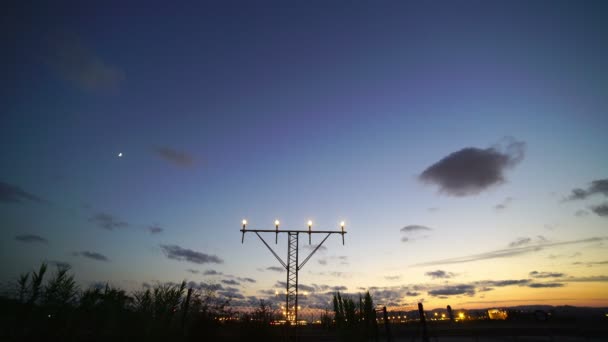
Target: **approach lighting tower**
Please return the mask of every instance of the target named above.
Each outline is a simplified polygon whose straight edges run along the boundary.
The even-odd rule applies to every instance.
[[[340,222],[340,230],[333,231],[327,230],[312,230],[313,221],[308,220],[308,230],[279,230],[280,221],[275,219],[275,229],[247,229],[247,220],[242,220],[242,244],[244,240],[245,233],[251,232],[256,234],[264,244],[287,271],[286,294],[286,321],[290,324],[297,324],[298,312],[298,273],[312,256],[332,234],[338,234],[342,235],[342,241],[344,246],[345,222]],[[288,238],[287,251],[287,262],[285,263],[262,237],[260,233],[275,233],[275,245],[278,241],[278,237],[279,233],[287,233]],[[299,234],[308,234],[309,238],[309,244],[311,244],[311,238],[312,234],[327,234],[325,237],[307,257],[299,264]]]

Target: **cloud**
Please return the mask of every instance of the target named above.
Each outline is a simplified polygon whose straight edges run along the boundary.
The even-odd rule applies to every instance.
[[[221,280],[221,282],[227,285],[233,285],[237,286],[241,284],[240,283],[234,280],[230,279],[225,279]]]
[[[191,269],[187,269],[186,271],[193,274],[199,274],[200,272],[199,270]]]
[[[146,229],[151,235],[162,233],[164,229],[157,225],[153,225],[146,228]]]
[[[38,235],[32,234],[21,234],[23,235],[19,235],[15,236],[15,240],[22,242],[29,243],[40,243],[47,244],[48,240]]]
[[[177,245],[161,245],[160,246],[163,252],[167,257],[167,258],[182,261],[186,261],[198,264],[211,263],[223,263],[223,260],[218,257],[214,255],[210,255],[188,249],[183,248]]]
[[[153,151],[158,156],[168,162],[174,165],[181,167],[191,167],[194,163],[194,158],[190,155],[186,153],[178,151],[168,147],[155,147]]]
[[[601,276],[597,276],[579,277],[568,277],[570,278],[559,279],[559,281],[568,282],[608,282],[608,276],[602,275]]]
[[[601,195],[608,196],[608,179],[598,179],[600,180],[595,180],[591,182],[587,189],[576,188],[572,190],[571,194],[567,198],[567,200],[581,200],[591,196],[600,194]]]
[[[431,231],[432,229],[428,227],[420,225],[409,225],[400,229],[401,232],[408,233],[422,231]]]
[[[385,276],[384,278],[387,280],[391,281],[395,281],[400,279],[400,276],[398,275],[394,276]]]
[[[348,288],[345,286],[334,286],[330,288],[334,291],[347,291]]]
[[[327,263],[328,263],[326,259],[322,258],[323,259],[318,259],[318,263],[321,265],[327,265]]]
[[[499,145],[485,149],[470,147],[454,152],[427,168],[419,175],[419,179],[423,182],[437,185],[441,193],[459,197],[477,194],[494,185],[505,183],[504,171],[515,166],[524,158],[525,148],[525,143],[508,138]]]
[[[402,242],[414,241],[418,239],[419,238],[411,237],[416,235],[421,232],[428,231],[434,230],[433,229],[425,226],[419,225],[408,225],[400,229],[401,232],[407,236],[402,236],[401,241]],[[429,236],[424,235],[420,238],[425,238]]]
[[[47,203],[49,202],[33,194],[22,189],[21,187],[0,181],[0,202],[11,203],[21,203],[27,201],[38,203]]]
[[[416,264],[412,265],[412,267],[428,266],[452,264],[463,263],[490,259],[510,257],[538,252],[545,249],[554,247],[586,243],[603,241],[608,239],[605,237],[593,237],[591,238],[576,240],[539,244],[527,246],[498,250],[477,254],[460,257],[446,259]]]
[[[472,285],[463,284],[459,285],[448,286],[441,288],[427,291],[430,296],[441,296],[460,295],[465,294],[470,295],[474,295],[475,291],[475,287]]]
[[[519,247],[531,243],[532,239],[528,237],[522,237],[518,238],[514,241],[510,243],[509,242],[509,247]]]
[[[126,78],[124,72],[118,68],[107,64],[94,52],[90,49],[84,46],[75,35],[63,34],[50,37],[49,41],[49,48],[44,60],[58,75],[82,89],[91,91],[108,90],[117,90],[122,82]]]
[[[585,265],[590,267],[594,265],[604,265],[608,264],[608,260],[604,260],[606,261],[602,261],[586,262],[574,262],[573,265]]]
[[[420,292],[411,291],[407,291],[405,294],[406,296],[415,297],[420,295]]]
[[[530,277],[537,278],[556,278],[563,277],[564,275],[564,273],[547,272],[543,272],[533,271],[529,273]]]
[[[510,205],[513,200],[511,197],[506,197],[502,202],[494,206],[494,209],[498,211],[501,211],[505,209],[510,206]]]
[[[126,221],[122,221],[111,215],[103,212],[97,214],[89,219],[89,222],[93,222],[99,227],[103,229],[109,230],[113,230],[117,228],[124,228],[129,225]]]
[[[224,273],[220,272],[219,272],[215,270],[206,270],[204,273],[204,275],[221,275]]]
[[[575,212],[575,216],[580,217],[584,217],[589,215],[589,212],[585,210],[584,210],[580,209],[582,210],[578,210]]]
[[[80,252],[74,252],[73,255],[75,256],[79,256],[99,261],[109,261],[109,260],[106,256],[96,252],[86,251],[82,251]]]
[[[256,283],[256,280],[251,278],[245,277],[238,277],[237,279],[242,282]]]
[[[485,287],[503,287],[517,285],[524,285],[530,283],[530,279],[524,279],[514,280],[508,279],[510,280],[491,280],[479,281],[474,283],[475,285],[479,285]]]
[[[593,212],[599,216],[605,217],[608,216],[608,202],[607,202],[600,205],[592,206],[590,208]]]
[[[432,271],[424,273],[426,274],[424,275],[429,276],[433,279],[448,279],[454,277],[455,275],[454,273],[448,272],[441,270],[435,270],[437,271]]]
[[[281,267],[275,266],[270,266],[272,267],[268,267],[265,269],[277,272],[285,272],[285,269]]]
[[[551,288],[562,287],[566,284],[560,283],[531,283],[533,284],[529,284],[528,287],[533,288]]]

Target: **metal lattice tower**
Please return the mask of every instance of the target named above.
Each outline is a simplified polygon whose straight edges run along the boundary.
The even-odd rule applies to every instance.
[[[266,230],[246,229],[247,221],[243,219],[242,234],[242,244],[244,241],[245,232],[252,232],[256,234],[264,244],[287,271],[285,319],[290,324],[297,324],[298,314],[298,273],[306,263],[312,256],[332,234],[341,234],[344,245],[345,223],[341,222],[341,230],[337,231],[312,231],[312,221],[308,221],[308,230],[279,230],[279,220],[275,221],[275,230]],[[287,233],[288,237],[287,252],[287,262],[285,263],[262,237],[259,233],[275,233],[275,245],[278,241],[278,237],[279,233]],[[299,264],[299,234],[309,234],[309,244],[311,244],[311,235],[319,233],[327,235],[303,261]]]

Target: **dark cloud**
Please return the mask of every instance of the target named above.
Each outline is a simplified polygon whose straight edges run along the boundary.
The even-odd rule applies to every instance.
[[[428,294],[432,296],[441,296],[460,295],[464,294],[469,295],[473,295],[475,292],[475,287],[472,285],[463,284],[461,285],[454,285],[428,291]]]
[[[321,265],[327,265],[327,263],[328,263],[326,259],[322,258],[323,259],[318,259],[318,263]]]
[[[269,270],[277,272],[285,272],[285,269],[281,267],[275,266],[270,266],[272,267],[267,267],[266,270]]]
[[[125,75],[123,71],[113,66],[107,64],[97,55],[91,50],[82,44],[76,35],[64,33],[50,36],[47,42],[49,43],[48,50],[44,59],[47,65],[53,69],[59,76],[72,83],[80,88],[91,91],[114,91],[118,89],[121,82],[125,79]]]
[[[420,174],[419,179],[424,182],[437,185],[442,193],[454,196],[463,196],[474,195],[494,185],[505,183],[504,171],[518,164],[524,157],[525,143],[506,138],[500,145],[485,149],[470,147],[452,153],[429,167]]]
[[[563,277],[564,275],[564,273],[547,272],[543,272],[533,271],[529,273],[530,277],[537,278],[556,278]]]
[[[546,243],[520,247],[491,251],[483,253],[460,257],[446,259],[422,263],[412,265],[413,267],[441,265],[463,263],[490,259],[510,257],[532,253],[554,247],[603,241],[608,239],[605,237],[593,237],[591,238],[561,242]]]
[[[551,288],[562,287],[566,284],[560,283],[531,283],[533,284],[529,284],[528,287],[533,288]]]
[[[409,225],[400,229],[401,232],[408,233],[420,231],[431,231],[432,229],[428,227],[420,225]]]
[[[224,273],[220,272],[219,272],[215,270],[206,270],[204,273],[204,275],[221,275]]]
[[[0,202],[11,203],[21,203],[27,201],[38,203],[48,203],[47,201],[35,195],[24,190],[20,186],[13,185],[0,181]]]
[[[186,261],[198,264],[211,263],[223,263],[223,260],[218,257],[214,255],[210,255],[188,249],[183,248],[177,245],[160,245],[163,252],[167,257],[167,258],[182,261]]]
[[[101,212],[97,214],[89,219],[89,222],[93,222],[99,227],[103,229],[109,230],[113,230],[119,228],[124,228],[129,225],[127,222],[120,220],[113,216],[109,214]]]
[[[411,240],[407,237],[402,237],[401,240],[401,242],[405,242],[404,243],[409,241]]]
[[[225,279],[221,280],[221,282],[227,285],[232,285],[236,286],[240,285],[240,283],[234,280],[230,279]]]
[[[187,269],[186,271],[193,274],[199,274],[200,272],[199,270],[191,269]]]
[[[509,242],[509,247],[519,247],[525,245],[526,245],[532,242],[532,239],[528,237],[522,237],[518,238],[514,241],[510,243]]]
[[[190,155],[186,153],[178,151],[168,147],[154,147],[154,153],[161,158],[170,163],[180,167],[189,167],[193,166],[194,162],[194,158]]]
[[[298,288],[300,291],[315,292],[316,288],[313,286],[306,285],[302,284],[298,284]]]
[[[96,252],[86,251],[82,251],[80,252],[74,252],[73,255],[75,256],[79,256],[99,261],[109,261],[109,260],[106,256]]]
[[[345,286],[334,286],[330,288],[334,291],[347,291],[347,287]]]
[[[425,274],[426,276],[430,276],[433,279],[447,279],[451,278],[455,276],[455,274],[451,272],[447,272],[442,270],[437,270],[435,271],[426,272]]]
[[[149,233],[155,235],[153,234],[158,234],[162,232],[163,232],[164,229],[157,225],[153,225],[146,228],[146,229]]]
[[[15,236],[15,240],[22,242],[29,243],[40,243],[47,244],[48,240],[38,235],[32,234],[21,234],[23,235],[19,235]]]
[[[601,276],[597,276],[579,277],[570,277],[562,279],[559,279],[559,281],[570,282],[608,282],[608,276],[602,275]]]
[[[569,200],[581,200],[591,196],[599,194],[601,195],[608,196],[608,179],[598,179],[600,180],[595,180],[591,182],[587,189],[583,189],[579,188],[573,189],[571,194],[566,198]]]
[[[500,203],[494,206],[494,209],[498,211],[504,210],[505,209],[510,206],[510,205],[513,200],[511,197],[507,197]]]
[[[420,295],[420,292],[411,291],[407,291],[405,294],[406,296],[415,297]]]
[[[592,211],[599,216],[605,217],[608,216],[608,202],[602,204],[593,206],[590,207],[591,211]]]

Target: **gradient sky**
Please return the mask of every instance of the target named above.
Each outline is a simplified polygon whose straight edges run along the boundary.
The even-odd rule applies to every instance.
[[[538,1],[312,2],[207,2],[178,6],[160,2],[58,2],[45,4],[19,3],[3,13],[2,96],[0,136],[0,278],[6,286],[44,261],[70,264],[82,288],[104,281],[131,290],[149,284],[184,280],[222,285],[222,292],[241,304],[283,289],[276,282],[285,281],[285,274],[267,268],[280,265],[253,234],[241,245],[240,220],[247,218],[250,228],[271,229],[277,217],[284,228],[305,229],[308,218],[314,221],[314,229],[335,229],[345,219],[348,233],[343,247],[338,236],[331,237],[300,273],[300,281],[310,293],[301,305],[323,307],[333,289],[353,294],[370,288],[376,302],[410,309],[419,300],[431,307],[479,307],[533,304],[608,306],[608,113],[608,7],[605,2]],[[275,250],[285,258],[285,235]]]

